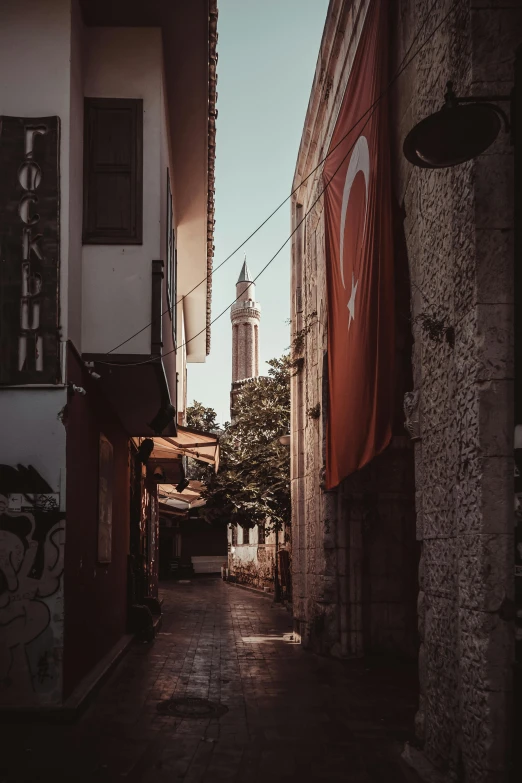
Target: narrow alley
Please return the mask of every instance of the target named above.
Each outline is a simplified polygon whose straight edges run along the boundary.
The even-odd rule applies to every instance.
[[[266,598],[215,579],[201,579],[186,583],[170,583],[163,591],[163,625],[153,644],[135,642],[75,725],[23,723],[2,726],[3,741],[0,783],[55,781],[115,781],[123,778],[142,783],[244,781],[342,781],[404,783],[418,781],[416,776],[400,759],[400,753],[411,733],[415,702],[415,676],[398,664],[396,670],[361,661],[342,662],[317,656],[293,641],[290,612]],[[184,717],[161,709],[168,699],[186,699],[177,705]],[[217,709],[215,714],[199,715],[207,706],[191,699],[209,700]]]

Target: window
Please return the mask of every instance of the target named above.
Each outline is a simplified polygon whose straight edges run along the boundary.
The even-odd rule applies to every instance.
[[[84,162],[84,197],[83,244],[142,244],[142,203],[143,199],[142,166],[143,101],[138,99],[115,99],[85,98]]]
[[[233,525],[231,526],[232,544],[233,546],[237,546],[237,525]]]
[[[250,537],[251,529],[247,527],[243,527],[243,544],[247,545],[250,544]]]
[[[258,544],[261,545],[265,545],[266,535],[265,523],[264,522],[258,525]]]

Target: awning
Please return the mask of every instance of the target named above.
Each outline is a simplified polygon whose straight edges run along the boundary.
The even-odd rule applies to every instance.
[[[162,484],[158,485],[159,505],[181,510],[187,510],[204,506],[206,502],[201,496],[202,483],[197,481],[190,481],[188,487],[182,492],[178,492],[175,486],[170,484]]]
[[[162,469],[165,482],[176,485],[184,478],[184,474],[182,462],[182,457],[186,456],[214,466],[216,473],[219,466],[219,441],[217,436],[178,426],[178,434],[174,437],[166,437],[158,436],[150,438],[154,444],[154,448],[147,463],[153,472],[158,467]],[[133,438],[136,447],[140,446],[142,438]]]
[[[116,412],[126,431],[136,440],[137,436],[152,437],[153,431],[149,424],[158,413],[159,409],[164,407],[171,402],[170,392],[163,362],[139,363],[148,358],[145,354],[111,354],[108,358],[106,354],[95,353],[82,353],[83,361],[93,363],[93,368],[100,377],[95,383]],[[176,435],[176,423],[173,418],[164,431],[166,435]],[[107,360],[112,364],[106,365]]]
[[[151,456],[154,460],[160,461],[175,458],[181,456],[187,456],[214,466],[216,473],[219,467],[219,441],[218,436],[200,432],[194,429],[178,426],[177,435],[172,437],[154,437],[154,449]]]

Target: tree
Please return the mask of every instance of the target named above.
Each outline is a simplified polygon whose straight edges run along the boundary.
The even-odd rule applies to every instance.
[[[253,379],[242,386],[234,402],[234,421],[223,426],[220,438],[220,467],[217,474],[207,467],[198,467],[198,478],[205,483],[204,495],[207,501],[204,512],[208,521],[237,524],[247,528],[265,522],[269,529],[280,529],[290,522],[291,513],[290,496],[290,450],[279,443],[279,437],[289,431],[290,419],[290,361],[288,355],[269,361],[269,376]],[[215,412],[197,403],[187,410],[189,424],[194,421],[208,421],[215,426]]]
[[[220,428],[216,421],[217,417],[216,411],[212,408],[207,407],[195,400],[192,406],[187,407],[187,426],[204,432],[212,432]]]

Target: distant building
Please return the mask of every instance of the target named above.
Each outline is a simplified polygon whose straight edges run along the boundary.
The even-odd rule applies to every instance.
[[[259,375],[259,328],[261,312],[261,306],[255,299],[255,285],[245,258],[236,286],[236,301],[231,310],[232,332],[232,376],[231,399],[231,420],[234,420],[234,401],[239,391],[248,383],[255,383]],[[229,573],[239,582],[257,587],[273,588],[274,571],[275,533],[265,533],[265,525],[246,528],[230,525],[228,530],[229,552]]]

